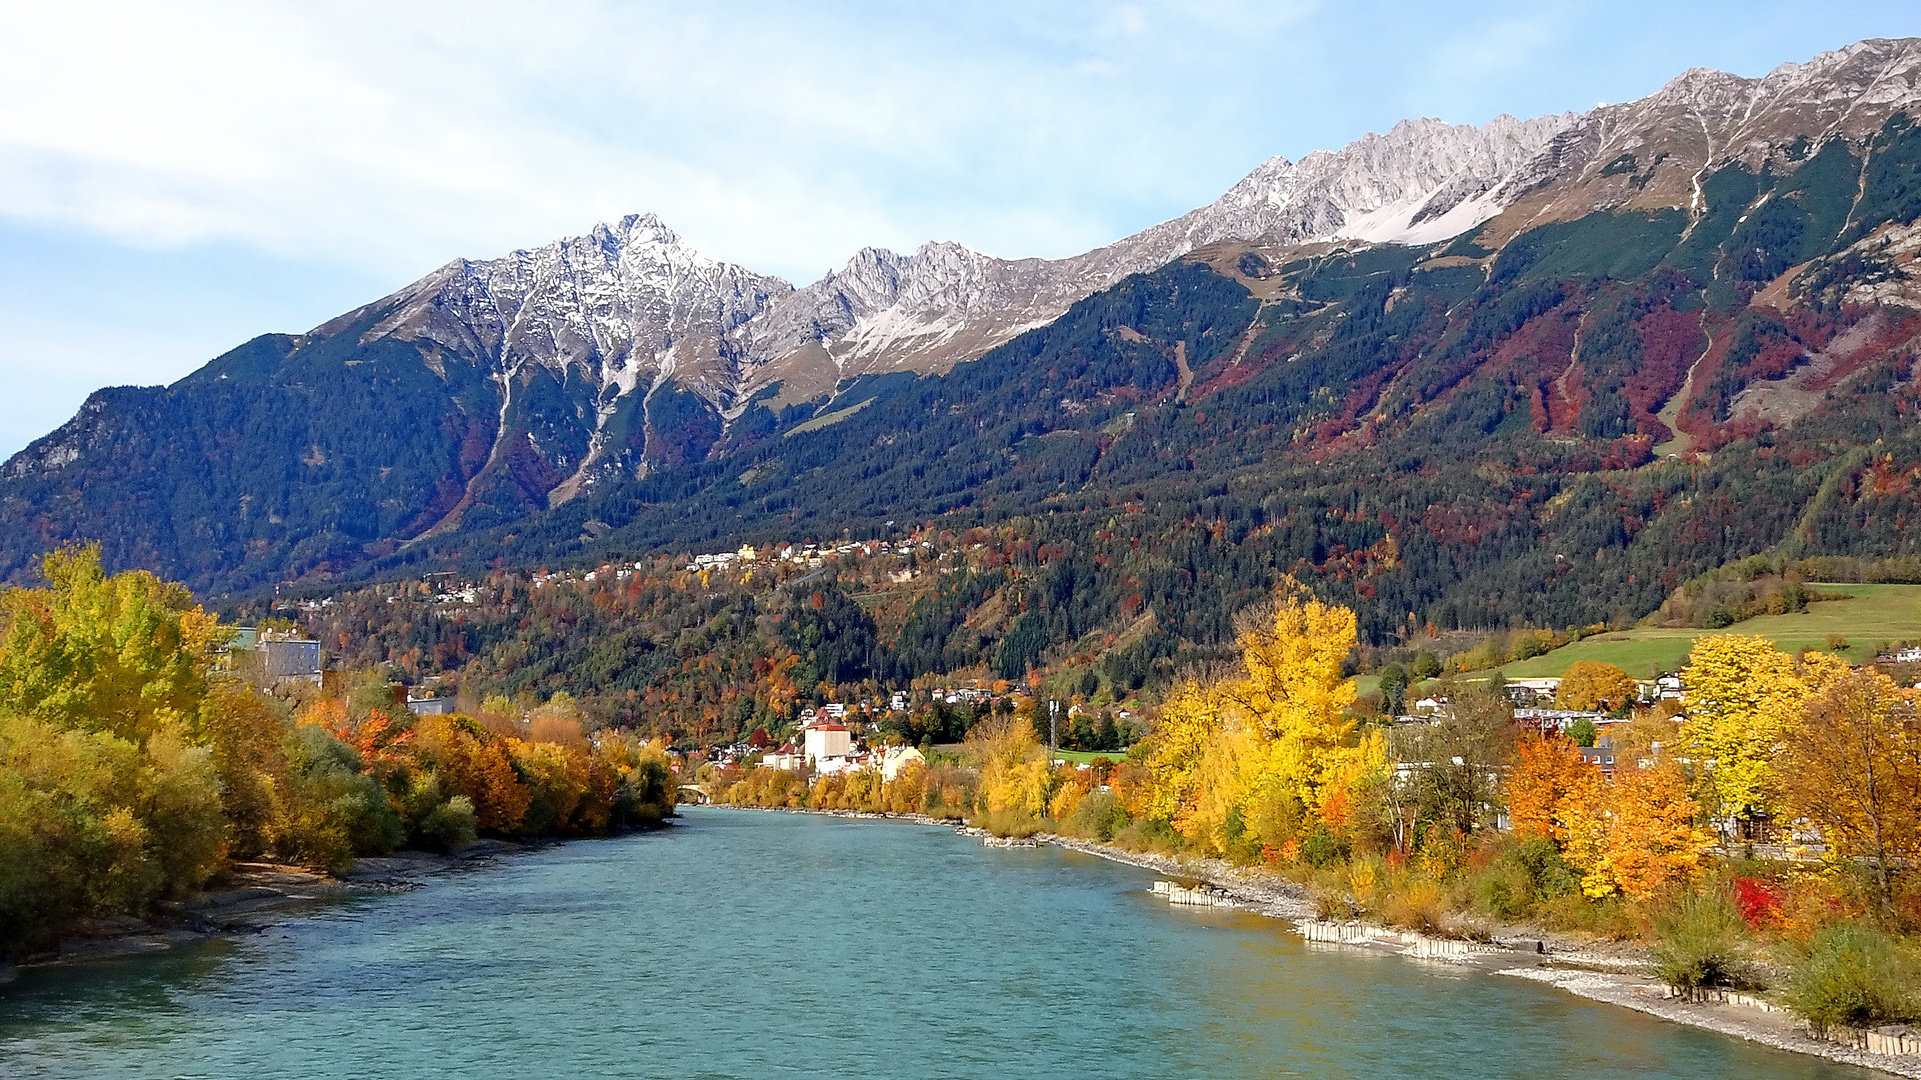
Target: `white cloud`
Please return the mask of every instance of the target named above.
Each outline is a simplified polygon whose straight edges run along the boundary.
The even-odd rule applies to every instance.
[[[0,213],[18,220],[74,225],[148,245],[234,239],[287,254],[370,261],[414,272],[458,254],[480,255],[582,229],[594,219],[650,208],[717,254],[806,278],[868,242],[910,245],[929,238],[929,221],[952,222],[972,244],[1002,248],[1044,208],[1058,224],[1014,247],[1060,255],[1113,237],[1112,215],[1062,196],[1094,175],[1153,198],[1175,196],[1180,166],[1147,153],[1171,103],[1163,92],[1181,53],[1206,44],[1166,33],[1145,9],[1059,9],[1046,21],[988,8],[908,18],[887,8],[729,7],[724,15],[667,5],[316,4],[281,8],[203,0],[169,5],[111,4],[11,5],[0,21]],[[1107,84],[1090,89],[1076,69],[1107,72]]]
[[[1209,201],[1268,156],[1336,146],[1413,114],[1476,122],[1504,111],[1526,116],[1637,96],[1696,63],[1755,73],[1859,37],[1913,32],[1912,6],[1872,0],[1840,13],[1788,0],[1725,0],[1683,12],[1655,1],[1549,10],[1518,0],[1471,6],[1243,0],[1217,3],[982,0],[956,5],[730,3],[707,5],[591,0],[552,3],[178,0],[165,4],[68,1],[0,4],[0,234],[37,236],[32,250],[0,248],[0,280],[37,282],[33,302],[0,313],[0,379],[76,405],[91,387],[126,378],[166,381],[259,331],[302,329],[458,256],[487,257],[573,233],[624,213],[653,210],[708,253],[804,283],[869,244],[905,249],[943,238],[1005,256],[1073,254]],[[105,305],[88,259],[138,263],[119,290],[164,298],[177,323],[157,328],[141,305]],[[16,401],[0,417],[0,455],[52,423]],[[170,279],[168,260],[196,266],[191,290]],[[54,272],[38,262],[64,249],[85,251]]]

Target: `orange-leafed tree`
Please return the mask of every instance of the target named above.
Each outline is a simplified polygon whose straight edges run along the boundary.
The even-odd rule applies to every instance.
[[[1613,779],[1611,800],[1614,819],[1606,850],[1607,871],[1616,889],[1634,899],[1648,899],[1666,887],[1693,879],[1699,872],[1702,860],[1714,839],[1713,834],[1698,827],[1699,807],[1689,793],[1689,781],[1672,762],[1658,762],[1642,768],[1622,768]]]
[[[1656,762],[1640,768],[1621,767],[1611,782],[1600,785],[1592,803],[1570,803],[1566,858],[1583,873],[1582,890],[1594,899],[1619,894],[1643,901],[1669,886],[1682,883],[1696,876],[1715,835],[1697,826],[1699,806],[1689,793],[1687,779],[1672,762]]]
[[[1833,679],[1808,702],[1787,743],[1783,773],[1786,802],[1791,813],[1817,824],[1828,844],[1843,855],[1863,858],[1875,869],[1880,903],[1887,905],[1892,898],[1892,865],[1921,855],[1921,723],[1915,692],[1901,689],[1887,675],[1864,671]]]
[[[420,762],[436,770],[451,793],[465,795],[475,808],[475,828],[486,832],[511,833],[518,828],[531,802],[531,792],[521,783],[509,757],[505,739],[495,736],[479,722],[460,715],[420,717],[415,726],[415,755]]]
[[[1568,843],[1574,823],[1592,818],[1591,807],[1599,802],[1600,768],[1584,760],[1576,747],[1562,736],[1526,739],[1518,749],[1518,759],[1505,788],[1511,826],[1518,835],[1547,837],[1563,847]]]
[[[384,776],[400,764],[414,736],[413,729],[399,726],[383,709],[371,708],[363,719],[355,720],[346,705],[337,699],[321,699],[302,713],[301,722],[319,725],[351,747],[359,756],[365,770]]]

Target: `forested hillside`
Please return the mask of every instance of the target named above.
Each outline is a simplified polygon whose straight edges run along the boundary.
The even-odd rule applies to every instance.
[[[27,576],[36,553],[65,539],[98,539],[111,566],[156,566],[233,610],[281,581],[288,596],[330,595],[371,580],[677,558],[753,542],[985,531],[1033,554],[961,582],[948,630],[883,626],[869,671],[890,682],[975,663],[1007,672],[1150,618],[1134,667],[1223,645],[1234,612],[1288,575],[1357,612],[1363,642],[1390,645],[1417,631],[1630,622],[1656,610],[1683,581],[1751,555],[1886,558],[1920,555],[1921,432],[1912,360],[1921,326],[1921,287],[1910,262],[1921,245],[1921,137],[1904,111],[1866,129],[1773,105],[1769,128],[1685,178],[1674,172],[1684,125],[1641,114],[1700,96],[1688,77],[1627,112],[1648,138],[1618,152],[1589,125],[1556,138],[1502,213],[1439,244],[1224,240],[1078,301],[1063,316],[943,373],[852,377],[810,399],[771,383],[722,414],[670,381],[636,402],[595,399],[560,369],[522,367],[511,379],[486,373],[482,358],[393,330],[414,294],[357,311],[304,338],[261,338],[169,389],[102,391],[76,421],[13,460],[0,484],[5,572]],[[632,453],[618,471],[563,475],[587,460]],[[590,438],[570,420],[600,409]]]
[[[1079,303],[1063,318],[942,377],[856,383],[838,398],[848,418],[801,434],[741,439],[730,455],[593,497],[536,525],[430,547],[443,559],[471,558],[500,544],[522,562],[710,546],[743,539],[864,534],[896,519],[960,528],[1013,522],[1034,547],[1068,545],[1085,556],[1087,584],[1114,599],[1198,587],[1261,593],[1285,571],[1361,612],[1363,635],[1377,641],[1407,626],[1579,625],[1647,615],[1684,579],[1750,554],[1915,555],[1921,453],[1911,355],[1921,320],[1909,307],[1856,302],[1859,281],[1899,269],[1862,253],[1860,239],[1910,226],[1921,207],[1921,139],[1903,120],[1882,133],[1868,168],[1834,142],[1788,181],[1729,166],[1703,184],[1716,209],[1700,217],[1604,213],[1523,233],[1492,253],[1470,236],[1434,251],[1394,246],[1331,252],[1270,268],[1254,253],[1214,252],[1214,265],[1186,260]],[[1104,544],[1157,556],[1131,571]],[[1157,591],[1149,566],[1169,573]]]

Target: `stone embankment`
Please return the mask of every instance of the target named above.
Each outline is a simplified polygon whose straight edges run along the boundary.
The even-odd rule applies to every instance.
[[[1301,920],[1295,925],[1309,943],[1386,947],[1415,958],[1467,962],[1475,957],[1506,953],[1514,948],[1508,945],[1478,943],[1455,939],[1441,938],[1354,921]],[[1540,952],[1540,942],[1532,942],[1536,947],[1529,952]]]
[[[1188,887],[1164,880],[1153,882],[1152,890],[1155,894],[1165,897],[1170,904],[1209,907],[1235,907],[1233,899],[1225,890],[1214,889],[1204,885]]]

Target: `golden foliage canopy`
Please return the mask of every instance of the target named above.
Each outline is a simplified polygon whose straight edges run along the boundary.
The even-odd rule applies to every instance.
[[[1355,682],[1342,676],[1341,664],[1355,644],[1356,622],[1352,610],[1289,594],[1244,619],[1237,638],[1242,670],[1235,675],[1183,682],[1166,701],[1149,744],[1148,766],[1155,780],[1149,810],[1201,845],[1218,849],[1234,839],[1236,824],[1290,819],[1283,807],[1296,805],[1318,818],[1326,814],[1330,800],[1366,771],[1382,769],[1386,756],[1379,736],[1360,737],[1346,711],[1355,699]]]
[[[1523,836],[1544,836],[1566,846],[1576,823],[1588,820],[1600,796],[1601,768],[1586,761],[1572,743],[1561,736],[1525,739],[1518,748],[1517,762],[1507,784],[1508,811],[1514,832]]]
[[[1889,868],[1894,859],[1921,857],[1921,708],[1915,691],[1899,688],[1892,679],[1877,672],[1865,671],[1834,679],[1808,701],[1789,738],[1782,769],[1784,801],[1789,812],[1819,825],[1826,841],[1840,854],[1867,858],[1877,870],[1884,902],[1889,896]]]
[[[1583,872],[1582,889],[1588,896],[1601,897],[1618,893],[1641,901],[1652,897],[1669,885],[1697,877],[1704,856],[1715,840],[1712,834],[1696,826],[1700,808],[1688,792],[1688,780],[1671,761],[1640,767],[1621,767],[1611,782],[1596,789],[1599,798],[1570,805],[1570,837],[1566,852],[1569,861]]]
[[[1766,817],[1775,812],[1775,757],[1800,710],[1808,689],[1792,658],[1776,649],[1766,638],[1738,635],[1704,637],[1696,642],[1684,673],[1688,718],[1682,730],[1690,757],[1704,765],[1706,794],[1719,812],[1742,818]]]
[[[142,570],[107,576],[101,565],[97,546],[63,548],[44,557],[41,570],[50,587],[7,589],[0,599],[0,711],[38,718],[63,728],[75,727],[112,732],[138,741],[174,723],[197,730],[214,650],[223,638],[215,618],[196,605],[185,586],[166,582]]]
[[[1611,709],[1621,707],[1635,700],[1638,695],[1638,683],[1618,666],[1600,661],[1585,660],[1572,663],[1563,674],[1555,695],[1555,704],[1561,708],[1575,710],[1594,710],[1604,702]]]

